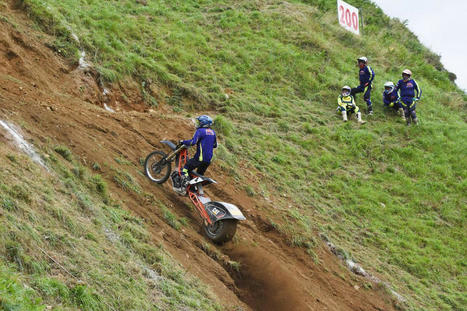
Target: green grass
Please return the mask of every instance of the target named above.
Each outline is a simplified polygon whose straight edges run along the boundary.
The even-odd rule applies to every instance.
[[[74,159],[72,159],[72,154],[68,147],[60,145],[54,148],[55,152],[56,152],[62,156],[65,159],[70,162]]]
[[[41,300],[34,290],[25,287],[22,283],[21,276],[11,268],[2,264],[0,267],[0,309],[3,310],[32,311],[40,311],[45,310],[45,305],[42,304]]]
[[[162,215],[166,223],[170,225],[173,229],[180,230],[182,226],[186,226],[188,224],[188,220],[185,218],[179,218],[164,205],[163,204],[159,204],[160,207],[162,212]]]
[[[125,171],[119,170],[121,169],[111,169],[115,172],[114,173],[113,179],[116,184],[124,190],[133,192],[137,194],[141,194],[142,192],[141,186],[138,184],[136,180],[132,175]]]
[[[255,197],[272,197],[278,209],[275,216],[280,229],[294,245],[313,248],[313,231],[324,233],[370,270],[393,283],[397,290],[409,299],[411,310],[461,310],[466,304],[466,234],[467,152],[466,97],[450,80],[451,74],[442,68],[439,57],[420,44],[417,38],[400,22],[391,20],[366,0],[354,0],[349,3],[362,8],[365,15],[364,37],[356,37],[337,26],[334,2],[325,0],[291,1],[149,1],[147,6],[131,1],[23,0],[24,6],[46,31],[56,36],[55,48],[76,61],[78,45],[71,39],[71,32],[75,33],[103,79],[109,82],[132,76],[141,84],[143,97],[153,102],[170,104],[175,112],[215,110],[223,114],[215,119],[223,143],[218,150],[217,159],[222,170],[238,179],[245,173],[237,169],[238,158],[246,161],[250,168],[264,176]],[[363,128],[353,123],[343,124],[334,112],[340,88],[343,84],[355,85],[357,81],[355,58],[366,55],[376,72],[373,96],[375,114]],[[402,69],[408,67],[423,90],[423,97],[417,108],[421,126],[408,128],[390,113],[383,111],[380,96],[385,80],[398,81]],[[128,172],[116,172],[114,179],[122,188],[139,193]],[[169,94],[152,94],[151,84],[169,86]],[[357,102],[364,109],[362,98],[358,95]]]
[[[53,159],[53,151],[49,151],[48,164],[52,172],[48,174],[24,155],[13,153],[3,145],[0,149],[0,178],[0,310],[46,310],[45,306],[51,306],[55,310],[222,310],[208,290],[192,277],[186,274],[161,246],[154,245],[142,219],[132,216],[120,206],[118,201],[112,200],[106,184],[99,175],[93,175],[86,169],[81,169],[81,174],[74,174],[79,165],[76,161],[65,159]],[[12,155],[17,160],[11,162]],[[70,151],[70,159],[74,158]]]

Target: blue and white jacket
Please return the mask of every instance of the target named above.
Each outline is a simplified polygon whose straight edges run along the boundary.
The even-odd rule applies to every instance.
[[[213,149],[217,147],[217,141],[216,134],[214,130],[210,128],[198,128],[195,133],[192,139],[183,141],[183,144],[189,146],[197,145],[197,150],[194,156],[194,158],[202,162],[210,162],[212,158],[213,154]]]
[[[363,86],[367,83],[371,84],[375,76],[374,70],[369,66],[364,66],[366,67],[361,68],[359,72],[359,75],[360,85]]]
[[[399,93],[400,98],[405,102],[412,102],[414,97],[415,98],[420,99],[422,92],[415,80],[411,79],[407,81],[405,81],[401,79],[402,80],[399,80],[397,84],[396,89]]]

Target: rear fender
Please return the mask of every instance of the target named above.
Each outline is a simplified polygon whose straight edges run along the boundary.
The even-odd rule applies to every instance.
[[[227,219],[246,220],[245,216],[243,214],[238,207],[232,204],[224,202],[212,202],[212,201],[205,204],[205,208],[213,223],[218,221]]]

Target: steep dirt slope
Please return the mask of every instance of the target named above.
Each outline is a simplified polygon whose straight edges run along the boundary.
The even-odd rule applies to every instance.
[[[84,165],[91,166],[94,162],[101,163],[103,176],[108,180],[113,197],[122,201],[126,207],[136,214],[145,218],[150,226],[154,242],[163,244],[180,263],[191,273],[197,276],[213,290],[228,310],[238,310],[239,305],[245,310],[393,310],[391,299],[381,290],[369,290],[364,287],[366,280],[350,274],[324,246],[317,247],[319,263],[315,263],[310,256],[301,249],[290,247],[279,233],[265,221],[274,208],[271,202],[255,201],[247,196],[240,184],[227,175],[214,163],[209,174],[220,182],[208,192],[213,198],[237,204],[244,212],[248,220],[239,226],[235,241],[222,247],[212,245],[200,234],[197,215],[190,209],[188,200],[173,193],[168,184],[160,186],[150,183],[141,173],[140,159],[155,148],[161,148],[159,141],[164,138],[176,139],[189,137],[193,130],[188,118],[170,113],[163,107],[152,110],[140,104],[134,88],[122,85],[111,88],[111,95],[104,96],[93,74],[65,63],[46,46],[50,38],[33,30],[26,17],[11,8],[5,9],[10,21],[0,21],[0,119],[9,121],[22,128],[24,136],[40,149],[59,144],[67,145]],[[162,213],[158,205],[159,200],[179,215],[189,218],[189,225],[180,231],[174,230],[163,221]],[[142,188],[140,194],[120,188],[112,179],[116,170],[123,170],[131,174]],[[103,108],[104,102],[118,111],[112,114]],[[240,261],[240,268],[237,272],[228,261]],[[116,157],[128,160],[132,164],[115,162]]]

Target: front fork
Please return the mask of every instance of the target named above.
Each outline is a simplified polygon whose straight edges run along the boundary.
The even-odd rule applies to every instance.
[[[175,157],[178,153],[179,159],[179,174],[181,174],[180,171],[181,173],[180,164],[182,168],[185,165],[187,157],[187,149],[182,146],[174,150],[173,151],[158,162],[153,164],[153,169],[154,171],[154,167],[158,167],[162,162],[167,163],[167,162],[171,162]]]
[[[180,151],[178,162],[178,171],[180,177],[182,175],[182,171],[187,161],[187,156],[188,156],[186,147],[184,149]]]

